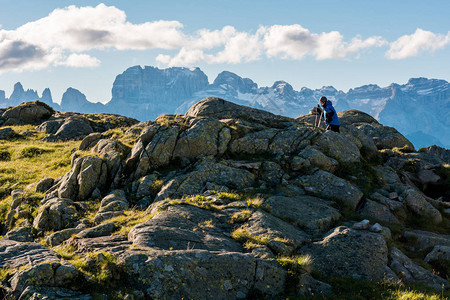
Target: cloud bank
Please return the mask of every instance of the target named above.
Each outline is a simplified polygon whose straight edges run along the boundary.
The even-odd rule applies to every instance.
[[[187,66],[202,62],[213,64],[225,63],[230,64],[243,63],[265,59],[300,60],[309,57],[317,60],[340,59],[360,56],[364,51],[377,47],[390,46],[385,56],[390,59],[403,59],[415,56],[425,52],[433,52],[444,47],[450,43],[450,31],[444,35],[418,29],[412,35],[405,35],[390,43],[380,36],[364,38],[356,36],[347,41],[339,31],[314,33],[298,24],[286,25],[261,26],[252,32],[238,31],[232,26],[226,26],[219,30],[201,29],[192,34],[185,34],[181,22],[164,20],[134,24],[128,21],[125,12],[113,6],[99,5],[95,7],[83,7],[71,6],[61,9],[56,9],[47,16],[38,20],[23,25],[14,30],[0,30],[0,72],[11,71],[38,70],[53,66],[80,67],[95,67],[101,64],[99,59],[88,54],[89,50],[144,50],[157,49],[163,52],[155,58],[159,63],[169,66]]]

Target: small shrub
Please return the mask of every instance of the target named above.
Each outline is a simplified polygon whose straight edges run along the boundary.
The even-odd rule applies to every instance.
[[[20,153],[20,156],[26,158],[30,158],[35,157],[48,152],[53,152],[50,150],[36,147],[30,146],[32,147],[27,147],[22,149]]]
[[[231,234],[231,237],[236,240],[242,243],[246,244],[249,242],[253,244],[266,245],[267,245],[268,241],[267,242],[267,237],[261,236],[257,236],[253,235],[249,232],[245,226],[241,226],[233,231]]]
[[[313,258],[309,255],[301,255],[297,256],[294,256],[290,257],[284,256],[277,258],[277,262],[282,266],[288,269],[288,271],[293,273],[296,274],[300,273],[303,271],[311,272],[311,267],[313,263]]]
[[[244,209],[233,214],[229,222],[230,223],[232,224],[237,223],[242,223],[248,220],[252,214],[253,213],[252,210],[248,209]]]
[[[0,161],[10,161],[11,159],[11,153],[9,151],[5,150],[0,150]]]
[[[243,199],[243,196],[239,194],[235,193],[227,192],[219,192],[221,193],[217,194],[217,198],[222,200],[231,201],[239,201]]]

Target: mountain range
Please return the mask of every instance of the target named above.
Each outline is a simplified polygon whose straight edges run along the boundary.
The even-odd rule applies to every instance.
[[[304,87],[297,91],[286,81],[275,81],[271,87],[260,87],[252,80],[227,71],[221,72],[211,84],[205,73],[198,68],[186,68],[176,67],[164,69],[148,66],[132,66],[117,76],[112,87],[112,98],[107,104],[94,103],[87,100],[85,95],[76,89],[70,88],[63,94],[60,104],[55,103],[48,88],[44,90],[40,98],[36,90],[25,90],[19,82],[15,84],[13,93],[7,98],[4,91],[0,90],[0,107],[14,106],[27,101],[40,100],[58,110],[88,113],[98,113],[102,112],[120,114],[140,120],[151,120],[162,114],[184,114],[192,104],[206,97],[215,96],[240,104],[271,111],[276,114],[292,117],[306,114],[317,104],[320,97],[325,96],[332,101],[337,110],[357,109],[373,116],[382,124],[394,127],[412,141],[417,148],[435,144],[450,149],[450,84],[445,80],[422,78],[412,78],[404,85],[393,83],[386,87],[370,84],[351,89],[346,93],[331,86],[325,86],[319,89],[311,89]]]

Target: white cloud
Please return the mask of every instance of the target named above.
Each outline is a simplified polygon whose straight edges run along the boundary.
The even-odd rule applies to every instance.
[[[73,53],[64,61],[57,63],[58,65],[62,65],[64,66],[80,68],[81,67],[96,67],[100,65],[100,60],[94,57],[90,56],[86,54],[79,54]]]
[[[308,30],[297,24],[288,26],[275,25],[264,29],[265,33],[264,40],[264,44],[268,57],[279,57],[283,59],[301,59],[307,55],[311,55],[319,60],[328,59],[341,59],[353,54],[356,54],[363,49],[382,46],[386,43],[383,38],[377,36],[362,40],[359,36],[355,37],[349,42],[344,42],[344,38],[339,32],[335,31],[320,34],[312,33]]]
[[[421,52],[430,51],[428,52],[433,52],[444,47],[450,43],[450,30],[446,35],[438,34],[418,28],[413,34],[409,35],[404,35],[395,41],[390,44],[390,49],[386,53],[386,57],[393,59],[402,59],[410,57],[417,56]]]
[[[14,30],[0,30],[0,73],[10,70],[19,71],[30,69],[40,69],[53,65],[65,65],[73,67],[91,67],[100,65],[98,59],[91,57],[83,52],[95,49],[101,49],[112,48],[120,50],[179,49],[183,44],[185,37],[181,30],[183,26],[179,21],[163,21],[147,22],[140,24],[133,24],[127,21],[125,12],[114,7],[101,4],[95,7],[81,7],[71,6],[61,9],[56,9],[47,16],[38,20],[25,24]],[[64,56],[69,56],[65,61]]]
[[[381,37],[374,36],[364,39],[358,35],[346,41],[340,32],[336,31],[314,33],[298,24],[286,25],[260,26],[256,31],[240,31],[232,26],[226,26],[218,30],[201,29],[192,34],[186,34],[180,22],[163,20],[134,24],[128,21],[125,12],[113,6],[100,5],[83,7],[71,6],[55,10],[45,17],[23,25],[14,30],[5,30],[0,28],[0,73],[11,70],[18,71],[40,69],[56,65],[64,65],[70,67],[95,67],[100,65],[100,60],[89,55],[88,51],[109,49],[120,50],[143,50],[154,49],[175,51],[174,54],[160,53],[156,59],[160,64],[171,66],[191,66],[200,62],[212,64],[228,63],[233,64],[255,61],[267,58],[300,60],[307,56],[318,60],[357,57],[366,49],[383,46],[388,43]],[[421,51],[434,51],[450,43],[450,31],[446,36],[419,29],[414,34],[403,36],[391,44],[386,56],[393,59],[405,58],[416,55]]]

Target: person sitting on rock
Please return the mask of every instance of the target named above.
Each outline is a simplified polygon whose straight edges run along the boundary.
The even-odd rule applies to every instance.
[[[329,130],[340,133],[340,122],[335,109],[332,105],[332,102],[329,100],[324,96],[322,96],[319,101],[325,113],[325,124],[327,125],[326,129]]]

